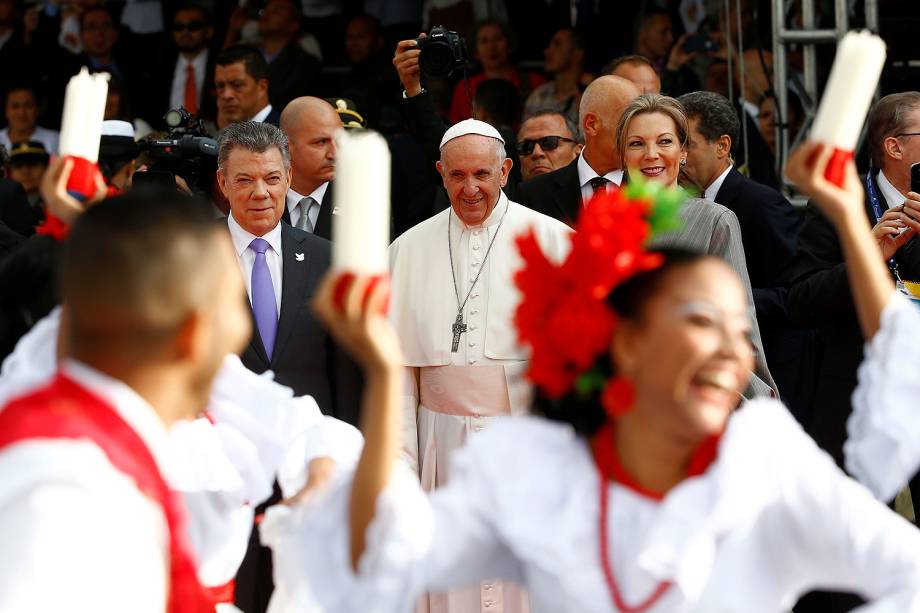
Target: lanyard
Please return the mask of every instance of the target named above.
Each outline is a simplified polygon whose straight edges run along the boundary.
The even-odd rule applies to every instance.
[[[881,219],[885,211],[882,206],[882,201],[880,197],[876,186],[876,182],[871,167],[866,179],[867,194],[872,207],[876,222],[877,224]],[[906,294],[908,293],[900,276],[898,265],[894,256],[887,261],[890,270],[895,279],[898,290]]]

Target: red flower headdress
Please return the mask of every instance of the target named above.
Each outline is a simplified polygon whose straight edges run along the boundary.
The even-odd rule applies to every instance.
[[[682,190],[667,189],[639,178],[622,189],[595,195],[582,212],[571,240],[572,248],[562,265],[555,265],[543,253],[532,230],[516,239],[525,266],[515,274],[515,281],[524,296],[515,314],[519,342],[531,346],[532,354],[528,377],[549,397],[558,398],[575,389],[581,396],[604,389],[604,396],[617,395],[619,386],[607,386],[608,373],[598,372],[592,368],[601,354],[607,350],[616,325],[616,314],[606,305],[606,298],[615,287],[634,274],[655,268],[662,263],[661,255],[645,251],[644,247],[649,238],[660,232],[677,229],[682,223],[676,215],[687,194]],[[605,404],[617,402],[618,398],[604,398]]]

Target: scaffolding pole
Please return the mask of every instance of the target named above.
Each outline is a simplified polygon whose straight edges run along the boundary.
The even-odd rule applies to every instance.
[[[815,16],[815,0],[801,0],[801,29],[787,28],[787,8],[785,0],[771,0],[774,68],[774,87],[777,116],[781,121],[776,121],[776,167],[785,187],[789,187],[783,176],[783,169],[792,145],[790,138],[788,85],[789,81],[788,53],[790,45],[801,45],[803,57],[803,95],[804,118],[801,135],[806,133],[815,115],[820,99],[819,84],[817,80],[817,45],[829,44],[836,46],[849,29],[849,19],[847,0],[834,0],[834,28],[817,28]],[[878,34],[878,0],[864,0],[864,13],[866,28],[874,33]]]

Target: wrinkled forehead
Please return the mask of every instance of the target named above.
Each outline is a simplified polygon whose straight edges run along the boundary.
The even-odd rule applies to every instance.
[[[228,155],[226,164],[227,174],[231,176],[242,174],[254,176],[263,176],[275,172],[285,173],[284,161],[280,150],[275,146],[269,146],[265,151],[259,152],[252,151],[238,144],[233,146]]]
[[[500,166],[504,155],[499,159],[497,152],[500,146],[504,152],[503,144],[496,139],[476,134],[467,134],[448,141],[441,149],[441,161],[448,169],[478,167],[494,168]]]

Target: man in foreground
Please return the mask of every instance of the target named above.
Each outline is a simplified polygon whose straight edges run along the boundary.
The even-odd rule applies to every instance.
[[[0,558],[0,610],[64,610],[205,611],[213,607],[199,584],[185,529],[185,509],[162,477],[168,454],[167,430],[174,422],[195,417],[205,407],[212,380],[227,353],[241,350],[250,328],[228,238],[216,227],[208,213],[183,199],[160,196],[155,203],[138,195],[112,199],[91,208],[74,225],[64,248],[61,297],[66,306],[59,348],[65,359],[51,384],[8,404],[0,413],[0,536],[4,545]]]

